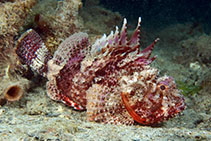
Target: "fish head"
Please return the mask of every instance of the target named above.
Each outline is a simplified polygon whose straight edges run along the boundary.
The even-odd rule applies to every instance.
[[[185,104],[183,94],[182,96],[180,92],[177,88],[175,82],[173,78],[168,76],[158,77],[157,73],[158,73],[156,69],[149,68],[140,72],[133,73],[133,76],[124,76],[122,80],[124,81],[122,87],[121,97],[125,107],[130,115],[132,116],[135,121],[141,124],[146,125],[153,125],[164,121],[175,116],[179,113],[185,109]]]

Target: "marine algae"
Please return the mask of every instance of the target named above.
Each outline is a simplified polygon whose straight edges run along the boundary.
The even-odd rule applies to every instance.
[[[182,81],[176,81],[178,87],[181,91],[181,93],[185,96],[193,95],[199,92],[199,91],[203,88],[199,85],[188,84]]]

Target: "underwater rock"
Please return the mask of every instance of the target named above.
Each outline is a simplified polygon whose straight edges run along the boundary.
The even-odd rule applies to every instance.
[[[110,31],[110,29],[116,27],[113,25],[117,25],[121,24],[118,22],[123,20],[121,19],[123,19],[119,12],[113,12],[109,10],[99,6],[98,4],[97,6],[98,1],[89,0],[85,2],[85,7],[82,8],[80,12],[80,16],[82,17],[84,22],[84,26],[86,29],[86,31],[89,35],[90,36],[93,34],[102,35],[100,34],[109,33]]]
[[[77,110],[87,110],[87,120],[105,123],[132,125],[138,123],[146,125],[153,125],[169,119],[173,117],[185,109],[184,98],[177,89],[173,78],[167,76],[159,77],[157,69],[151,67],[150,64],[155,60],[156,56],[150,58],[154,46],[159,39],[156,39],[153,43],[140,52],[140,30],[141,18],[139,18],[137,27],[129,41],[127,35],[127,22],[125,18],[121,31],[120,32],[117,26],[115,32],[112,31],[108,36],[105,35],[99,39],[90,47],[87,34],[82,32],[74,34],[62,42],[54,54],[51,59],[50,55],[38,36],[38,35],[34,38],[35,31],[31,30],[27,31],[18,41],[16,52],[20,59],[34,70],[44,76],[47,76],[47,92],[49,97],[54,100],[63,102],[67,105],[72,107]],[[41,68],[47,68],[42,70]],[[45,63],[47,59],[47,64]]]
[[[39,3],[30,10],[32,10],[31,14],[27,18],[28,21],[31,21],[31,26],[29,23],[25,25],[26,29],[32,28],[33,29],[40,35],[45,43],[46,47],[50,50],[51,53],[55,52],[55,51],[60,43],[71,34],[75,32],[77,32],[83,27],[83,23],[81,18],[79,15],[79,10],[81,9],[82,5],[82,4],[81,0],[58,0],[60,1],[54,0],[42,0],[44,1],[39,1]]]
[[[198,62],[207,66],[211,66],[211,53],[210,55],[211,49],[211,36],[204,34],[203,35],[197,36],[195,36],[186,40],[181,41],[180,44],[182,46],[183,50],[183,55],[185,58],[183,59],[187,60],[187,59],[191,62],[193,62],[198,61]]]

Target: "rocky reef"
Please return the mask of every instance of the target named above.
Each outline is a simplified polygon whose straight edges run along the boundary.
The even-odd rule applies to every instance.
[[[159,69],[161,75],[169,75],[174,77],[177,85],[184,95],[186,103],[186,109],[176,117],[166,122],[153,126],[143,126],[139,125],[127,126],[122,125],[120,126],[91,122],[87,121],[86,112],[79,112],[61,104],[51,100],[46,93],[46,87],[40,80],[40,76],[36,77],[31,75],[31,71],[27,65],[21,64],[15,53],[15,47],[17,39],[26,31],[31,28],[39,34],[52,55],[63,40],[74,33],[79,31],[88,33],[91,45],[104,33],[108,33],[116,27],[113,26],[122,24],[124,15],[120,11],[114,12],[102,6],[103,1],[97,0],[2,0],[0,3],[0,90],[0,140],[94,140],[97,138],[100,140],[187,140],[211,140],[211,91],[210,87],[211,83],[210,64],[210,33],[204,31],[202,22],[187,22],[177,23],[174,16],[169,15],[163,19],[170,17],[175,20],[169,19],[171,25],[166,26],[163,20],[161,28],[156,28],[160,23],[159,19],[156,14],[151,17],[149,15],[153,13],[150,9],[150,0],[142,1],[148,6],[142,5],[142,10],[136,8],[132,13],[130,18],[136,20],[137,11],[145,11],[137,16],[144,17],[142,26],[140,43],[144,46],[147,45],[159,36],[160,40],[152,55],[156,54],[159,57],[151,65]],[[131,35],[131,31],[135,26],[131,20],[127,24],[129,36]],[[159,0],[159,5],[154,5],[154,11],[158,10],[159,6],[164,9],[165,5]],[[152,18],[151,22],[146,22],[146,16]],[[126,16],[131,14],[128,9]],[[161,13],[159,17],[164,17]],[[165,10],[162,13],[169,12]]]

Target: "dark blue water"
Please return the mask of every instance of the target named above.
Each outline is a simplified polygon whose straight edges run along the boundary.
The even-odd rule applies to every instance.
[[[100,0],[100,4],[104,7],[113,11],[117,11],[124,17],[125,17],[129,20],[137,20],[137,17],[141,16],[142,18],[142,25],[145,26],[160,27],[168,25],[168,24],[179,23],[191,22],[195,24],[201,24],[203,27],[205,32],[210,33],[211,31],[211,0]]]

